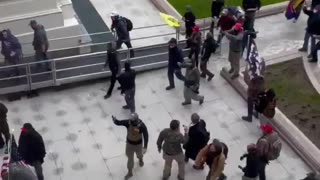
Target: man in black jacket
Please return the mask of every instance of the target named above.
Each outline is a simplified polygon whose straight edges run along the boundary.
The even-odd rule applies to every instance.
[[[208,141],[210,137],[210,134],[207,132],[206,125],[205,121],[201,119],[197,113],[193,113],[191,116],[192,125],[191,123],[189,130],[188,127],[185,127],[185,131],[188,132],[187,141],[187,142],[184,147],[185,147],[185,161],[188,162],[189,158],[193,160],[195,160],[199,151],[204,147],[206,146]]]
[[[134,56],[134,50],[130,48],[132,48],[132,46],[130,40],[130,35],[128,30],[127,25],[126,19],[115,12],[114,11],[111,15],[112,22],[111,29],[113,32],[115,28],[115,30],[117,34],[117,40],[116,45],[117,43],[117,49],[120,49],[123,43],[130,49],[130,58],[133,58]]]
[[[9,140],[10,140],[10,136],[9,127],[7,121],[7,116],[8,110],[6,106],[4,104],[0,103],[0,149],[2,149],[6,143],[7,145]],[[5,140],[3,140],[2,134],[5,138]]]
[[[139,160],[139,164],[141,167],[144,165],[143,158],[143,154],[146,152],[148,144],[148,131],[146,126],[138,116],[136,113],[133,113],[131,119],[123,120],[119,121],[116,117],[112,116],[113,121],[115,125],[120,126],[125,126],[127,129],[127,137],[126,150],[126,154],[128,158],[127,166],[128,170],[128,174],[125,177],[125,179],[128,179],[133,176],[133,172],[132,172],[134,165],[134,153],[136,153],[137,157]],[[144,145],[142,148],[142,141]]]
[[[112,74],[111,77],[111,83],[106,95],[103,97],[106,99],[110,97],[112,93],[112,91],[114,87],[117,77],[118,73],[119,75],[121,71],[121,66],[118,58],[118,54],[116,48],[115,50],[114,42],[109,42],[107,46],[107,56],[106,61],[104,67],[105,69],[108,64],[109,66],[109,68]]]
[[[245,20],[244,25],[245,23],[249,24],[248,29],[253,29],[254,27],[254,23],[255,15],[256,11],[260,9],[261,5],[261,4],[260,0],[243,0],[242,5],[243,10],[244,8],[245,14]],[[245,30],[247,30],[246,28]]]
[[[216,50],[216,43],[211,33],[209,31],[206,36],[206,40],[204,42],[201,53],[201,61],[200,65],[201,75],[202,78],[206,78],[207,75],[208,77],[208,81],[211,81],[214,76],[214,74],[210,72],[207,68],[207,65],[212,53],[214,53]]]
[[[18,150],[22,158],[25,162],[26,163],[34,167],[38,178],[38,180],[44,180],[42,169],[42,163],[44,162],[44,158],[46,154],[45,146],[43,140],[41,136],[33,127],[30,123],[25,123],[21,129],[21,132],[19,140],[19,145]]]
[[[186,6],[186,12],[183,17],[184,22],[185,20],[186,35],[186,39],[188,39],[191,35],[193,31],[194,30],[192,30],[195,25],[195,22],[196,18],[192,11],[191,6]]]
[[[224,2],[225,4],[224,0],[213,0],[211,6],[211,10],[212,24],[211,22],[210,30],[209,30],[212,34],[213,36],[214,34],[215,19],[216,20],[218,20],[223,7],[224,7]]]
[[[315,32],[317,27],[313,25],[316,18],[317,14],[313,12],[313,10],[307,8],[307,6],[304,6],[303,8],[303,12],[307,15],[309,16],[307,23],[307,26],[304,38],[304,42],[303,47],[299,49],[299,51],[304,52],[308,52],[308,46],[310,37],[311,39],[311,52],[308,56],[308,58],[311,58],[312,56],[312,51],[315,47],[316,41],[312,34],[316,34],[316,32]]]
[[[176,76],[176,77],[182,81],[186,80],[185,79],[181,72],[181,68],[178,64],[178,62],[182,63],[184,61],[184,57],[180,48],[178,47],[177,46],[177,40],[174,38],[172,38],[169,42],[169,53],[168,72],[169,86],[165,88],[167,89],[165,90],[170,90],[174,88],[175,88],[174,77],[174,73]]]
[[[134,69],[131,69],[131,67],[130,62],[126,62],[124,66],[125,66],[125,70],[118,78],[118,80],[121,86],[121,94],[125,93],[125,97],[126,105],[122,107],[124,108],[122,109],[130,109],[131,113],[134,113],[135,111],[135,81],[136,73]]]

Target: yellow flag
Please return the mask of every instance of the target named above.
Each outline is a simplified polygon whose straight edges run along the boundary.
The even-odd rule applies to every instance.
[[[164,14],[165,13],[160,13],[160,15],[167,25],[171,26],[172,27],[176,27],[174,28],[180,27],[180,25],[179,20],[170,15]]]

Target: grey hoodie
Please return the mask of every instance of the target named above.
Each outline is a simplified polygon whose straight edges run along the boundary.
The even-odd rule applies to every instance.
[[[45,45],[46,51],[48,48],[49,44],[46,32],[46,30],[45,30],[43,25],[39,24],[38,24],[36,28],[34,30],[34,38],[33,42],[34,50],[40,50],[42,49],[42,45]]]

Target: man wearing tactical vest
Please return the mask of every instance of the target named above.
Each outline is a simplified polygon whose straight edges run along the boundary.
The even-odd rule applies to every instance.
[[[125,126],[127,129],[127,131],[126,154],[128,158],[127,166],[128,170],[128,172],[126,176],[125,177],[126,180],[133,176],[133,174],[132,170],[134,166],[134,153],[136,153],[137,157],[139,160],[139,164],[141,167],[144,165],[143,158],[143,154],[146,152],[148,143],[148,131],[146,126],[138,116],[138,114],[134,113],[131,114],[131,119],[123,120],[118,120],[116,117],[112,116],[113,121],[115,125],[120,126]],[[142,141],[144,145],[143,147],[142,145]]]

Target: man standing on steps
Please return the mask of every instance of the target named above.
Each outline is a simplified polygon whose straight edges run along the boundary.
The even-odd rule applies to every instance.
[[[126,180],[133,176],[133,172],[132,172],[134,165],[134,153],[136,154],[138,159],[139,159],[139,165],[142,167],[144,164],[143,158],[143,154],[146,152],[148,144],[148,131],[146,126],[140,118],[139,120],[138,114],[132,112],[131,119],[118,121],[116,117],[112,116],[113,121],[115,125],[120,126],[125,126],[127,129],[127,134],[126,153],[128,160],[127,165],[128,171],[127,175],[125,177]],[[142,142],[143,144],[145,146],[142,146]]]
[[[169,53],[168,72],[169,86],[165,88],[167,89],[165,90],[170,90],[174,88],[175,88],[174,77],[174,73],[178,79],[182,81],[186,80],[185,79],[181,72],[181,68],[178,64],[178,62],[182,64],[184,60],[182,51],[177,45],[177,40],[174,38],[172,38],[169,42]]]
[[[111,78],[111,83],[106,95],[105,94],[104,99],[106,99],[110,97],[116,81],[117,79],[117,75],[119,75],[121,71],[121,67],[120,62],[118,58],[118,54],[116,49],[115,47],[115,43],[113,42],[109,42],[107,46],[107,58],[104,67],[105,69],[107,65],[109,65],[109,69],[111,72],[112,73]]]
[[[43,61],[48,59],[47,55],[47,51],[49,47],[49,42],[47,36],[46,31],[43,25],[39,24],[34,20],[31,20],[29,24],[34,31],[34,38],[32,44],[34,48],[35,52],[35,60],[39,62],[39,61]],[[49,71],[51,70],[50,65],[47,61],[45,64],[45,68]],[[37,64],[38,69],[40,68],[42,63],[38,63],[40,64]]]
[[[130,62],[126,62],[124,66],[125,66],[125,70],[118,78],[118,80],[121,86],[121,94],[124,94],[125,96],[126,105],[122,107],[124,108],[122,109],[130,109],[131,113],[134,113],[135,111],[135,81],[136,73],[134,69],[131,69],[131,67]]]
[[[122,44],[124,43],[130,50],[130,58],[133,58],[134,56],[134,51],[132,48],[131,50],[132,46],[130,41],[130,37],[129,30],[127,24],[127,19],[123,17],[121,17],[118,13],[114,12],[110,14],[112,15],[111,16],[112,21],[111,30],[114,31],[114,28],[117,34],[117,49],[120,49]]]
[[[243,33],[243,29],[241,24],[240,23],[236,23],[231,30],[225,31],[224,32],[225,36],[230,40],[229,47],[229,60],[231,67],[231,68],[229,71],[230,75],[231,73],[231,79],[234,79],[238,77],[239,76],[240,66],[240,62],[242,46]]]

